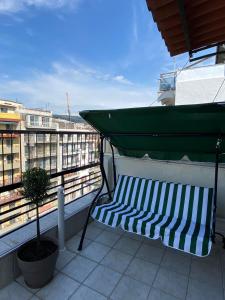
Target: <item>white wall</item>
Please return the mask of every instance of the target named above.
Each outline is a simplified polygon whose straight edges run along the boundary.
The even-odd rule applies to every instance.
[[[178,162],[158,161],[144,158],[142,159],[130,158],[116,155],[116,166],[118,174],[122,174],[154,179],[170,181],[179,183],[190,184],[200,186],[213,187],[214,183],[214,165],[210,164],[186,162]],[[218,217],[225,219],[225,166],[219,168],[218,191],[218,202],[217,213]],[[106,154],[109,165],[110,183],[112,184],[111,156]]]
[[[176,83],[176,94],[175,103],[176,105],[189,104],[209,103],[213,101],[225,77],[225,64],[220,64],[218,65],[207,66],[185,69],[179,73],[178,73]],[[223,85],[215,100],[217,102],[225,101],[225,81]]]

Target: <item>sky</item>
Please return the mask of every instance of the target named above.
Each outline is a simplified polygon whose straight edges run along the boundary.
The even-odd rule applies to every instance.
[[[72,113],[77,114],[79,110],[90,109],[102,109],[141,106],[148,106],[154,104],[157,97],[158,81],[160,73],[173,71],[175,67],[182,67],[188,60],[187,54],[179,56],[174,59],[170,57],[165,45],[148,9],[145,0],[0,0],[0,98],[14,99],[28,107],[35,108],[49,109],[56,113],[64,114],[66,110],[66,94],[68,92]]]

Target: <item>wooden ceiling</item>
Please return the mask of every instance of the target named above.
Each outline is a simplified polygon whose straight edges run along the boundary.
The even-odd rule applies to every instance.
[[[225,40],[225,0],[146,0],[148,7],[151,12],[160,32],[171,55],[174,56],[186,52],[191,53],[197,49],[211,45],[224,42]]]

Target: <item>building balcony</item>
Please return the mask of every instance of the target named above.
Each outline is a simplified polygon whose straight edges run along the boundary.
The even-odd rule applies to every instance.
[[[26,127],[32,129],[52,129],[56,130],[57,128],[57,124],[55,123],[37,123],[39,122],[34,123],[26,121]]]
[[[176,84],[176,72],[170,72],[168,73],[163,73],[160,75],[159,84],[159,92],[174,90],[175,90]]]
[[[88,227],[82,252],[77,251],[87,210],[95,194],[91,193],[80,198],[76,201],[69,204],[65,208],[66,248],[58,257],[54,279],[47,285],[41,289],[35,290],[28,288],[15,265],[15,279],[4,285],[0,292],[0,298],[4,299],[5,295],[14,295],[15,289],[22,299],[29,299],[34,296],[40,299],[92,299],[152,299],[224,299],[225,255],[221,241],[218,239],[211,252],[207,258],[200,258],[163,246],[160,240],[151,240],[144,237],[122,231],[118,229],[113,229],[95,222],[91,222]],[[199,175],[204,173],[211,172],[212,166],[202,164],[196,165],[185,162],[179,163],[159,162],[142,159],[134,159],[116,156],[117,169],[119,173],[135,172],[144,176],[145,172],[159,172],[163,166],[164,176],[171,175],[171,169],[177,169],[175,176],[179,176],[180,181],[184,180],[181,171],[185,165],[191,170],[190,175],[193,181],[210,180],[210,173],[208,179]],[[31,223],[21,229],[23,231],[16,231],[2,238],[2,249],[18,246],[28,237],[35,234],[35,224]],[[57,211],[41,218],[42,233],[56,240]],[[111,183],[111,154],[106,155],[105,167],[108,171],[108,178]],[[225,231],[224,223],[221,219],[218,223],[219,230]],[[222,167],[220,171],[223,180],[225,171]],[[220,185],[219,192],[223,191],[224,187]],[[5,264],[7,262],[2,258]]]
[[[20,114],[16,113],[6,113],[0,112],[0,121],[3,122],[16,122],[16,123],[20,122],[21,118]]]
[[[13,169],[19,169],[20,167],[20,162],[15,160],[12,161],[14,162],[10,162],[4,161],[4,165],[2,161],[1,162],[0,167],[0,171],[4,171],[2,170],[7,171]]]
[[[12,148],[11,145],[4,145],[2,146],[4,147],[0,146],[0,155],[3,154],[3,155],[7,154],[16,153],[20,153],[20,148],[19,144],[13,144]]]
[[[4,133],[6,132],[2,133],[0,137],[6,139],[4,138],[11,139],[15,139],[19,138],[19,135],[15,133]]]
[[[72,236],[67,232],[66,248],[60,255],[58,259],[54,279],[46,286],[40,289],[36,290],[28,288],[20,275],[12,282],[0,290],[0,299],[12,299],[16,292],[20,299],[31,299],[31,297],[40,299],[142,299],[224,299],[223,292],[224,294],[223,284],[225,272],[224,265],[225,256],[220,244],[214,247],[210,256],[205,259],[194,258],[187,254],[184,254],[163,246],[159,240],[154,241],[118,230],[111,229],[98,223],[93,222],[88,226],[86,238],[82,252],[77,252],[78,245],[81,235],[80,226],[77,227]],[[82,215],[77,215],[77,218],[81,219]],[[53,233],[49,232],[47,234],[53,236]]]
[[[28,299],[32,297],[40,299],[135,299],[220,299],[224,300],[225,256],[225,251],[219,238],[216,241],[209,256],[205,258],[200,258],[166,247],[158,240],[152,240],[116,229],[112,229],[93,221],[89,224],[86,235],[83,249],[80,253],[77,250],[88,209],[96,191],[89,193],[88,188],[85,184],[86,179],[91,180],[91,184],[95,187],[99,174],[94,174],[87,168],[88,174],[72,177],[76,173],[69,173],[65,176],[66,182],[65,189],[68,196],[65,208],[66,248],[60,255],[57,262],[55,277],[48,285],[38,290],[27,288],[15,262],[15,253],[17,248],[29,239],[33,238],[35,234],[35,223],[29,223],[16,231],[12,231],[2,237],[0,245],[0,271],[6,265],[11,277],[2,276],[0,298],[4,299],[5,295],[10,299],[16,290],[21,299]],[[131,174],[135,176],[155,178],[175,182],[189,182],[194,185],[205,186],[211,186],[214,170],[214,165],[210,163],[198,163],[187,161],[158,161],[147,158],[134,158],[124,157],[116,154],[115,162],[118,174]],[[225,232],[224,196],[225,192],[225,167],[221,165],[219,172],[217,224],[217,230],[223,233]],[[57,239],[57,218],[56,201],[54,207],[47,206],[52,212],[45,216],[45,210],[42,210],[41,227],[43,235]],[[106,146],[105,161],[105,167],[111,190],[113,186],[112,158],[109,150]],[[84,185],[79,195],[73,196],[78,183]]]

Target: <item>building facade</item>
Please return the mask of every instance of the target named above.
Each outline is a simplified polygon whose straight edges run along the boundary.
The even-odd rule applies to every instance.
[[[65,120],[53,118],[52,112],[38,109],[29,109],[16,102],[10,101],[0,101],[0,129],[5,130],[22,130],[21,133],[0,133],[0,186],[6,186],[21,180],[21,174],[29,168],[38,167],[45,169],[50,175],[59,172],[70,170],[96,162],[97,156],[96,150],[98,142],[97,138],[86,132],[90,131],[90,127],[83,124],[78,124]],[[57,176],[51,179],[51,188],[49,192],[49,196],[40,208],[40,215],[57,208],[57,187],[61,185],[65,186],[66,194],[65,201],[69,202],[79,197],[93,189],[93,185],[88,184],[95,176],[97,168],[88,168],[74,172],[72,171],[62,176]],[[0,193],[0,231],[0,235],[26,222],[35,218],[35,212],[31,204],[28,205],[26,200],[21,197],[20,190],[14,190]]]
[[[6,133],[0,134],[0,153],[1,157],[0,164],[0,186],[4,184],[9,184],[14,183],[20,180],[21,171],[20,168],[20,140],[18,135],[14,134]],[[20,115],[18,111],[21,105],[15,102],[10,101],[6,100],[0,100],[0,130],[11,130],[20,129],[20,125],[21,119]]]
[[[164,105],[174,105],[197,104],[204,103],[221,102],[225,102],[225,63],[220,64],[201,66],[190,66],[182,70],[178,70],[175,72],[161,74],[160,79],[158,102]]]

